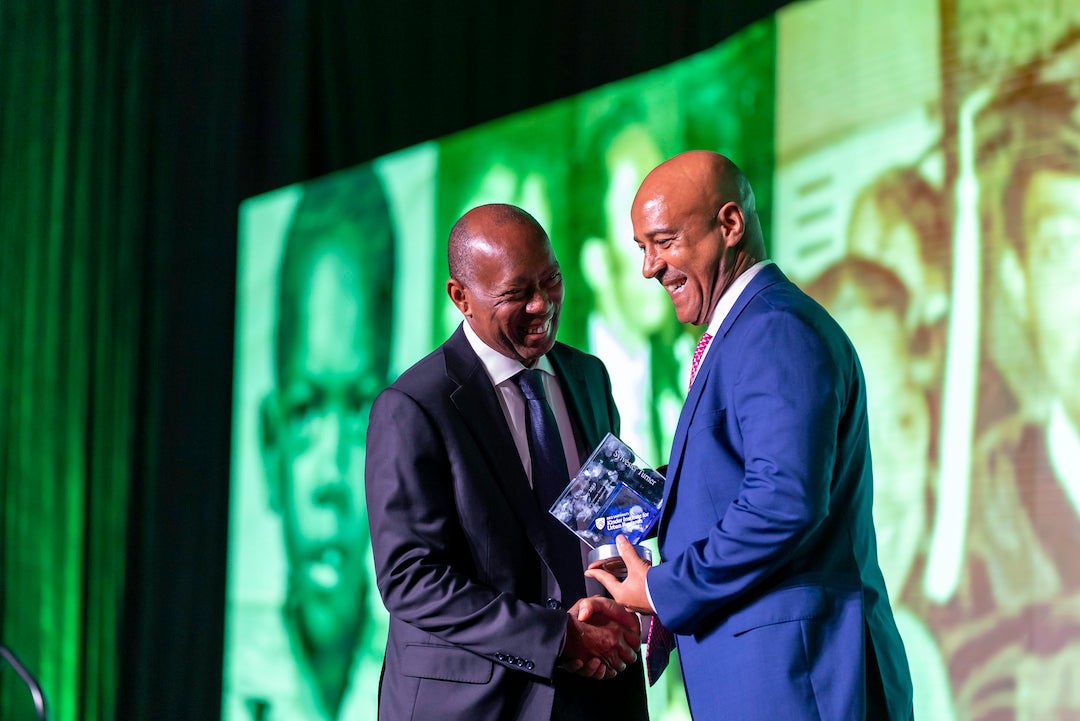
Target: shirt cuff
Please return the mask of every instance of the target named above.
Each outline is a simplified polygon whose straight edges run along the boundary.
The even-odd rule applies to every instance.
[[[656,615],[656,608],[651,595],[649,587],[648,573],[646,573],[645,580],[645,591],[649,606],[653,615]]]

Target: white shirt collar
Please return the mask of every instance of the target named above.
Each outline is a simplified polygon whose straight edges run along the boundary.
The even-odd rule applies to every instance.
[[[466,318],[463,322],[464,331],[467,339],[479,358],[494,385],[497,386],[510,379],[526,367],[518,360],[511,358],[492,348],[483,341],[476,333]],[[546,354],[538,359],[534,367],[551,375],[555,375],[551,362]]]
[[[753,278],[767,265],[772,264],[771,260],[766,259],[756,263],[736,278],[732,284],[725,291],[719,300],[706,330],[711,336],[715,337],[724,321],[737,300]]]

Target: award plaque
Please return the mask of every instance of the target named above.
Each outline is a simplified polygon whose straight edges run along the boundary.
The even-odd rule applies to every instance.
[[[621,440],[609,433],[592,453],[550,509],[550,513],[591,548],[588,558],[590,567],[601,567],[617,576],[625,576],[625,569],[615,545],[615,537],[622,534],[633,544],[639,556],[651,563],[651,553],[648,548],[639,545],[659,518],[663,497],[664,477],[644,462]]]

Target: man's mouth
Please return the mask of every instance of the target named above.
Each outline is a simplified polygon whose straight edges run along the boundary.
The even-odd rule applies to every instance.
[[[332,545],[322,548],[320,552],[309,557],[306,564],[308,577],[315,586],[325,589],[332,589],[337,587],[341,580],[341,570],[345,562],[344,554],[340,548]]]
[[[550,319],[545,319],[547,320],[535,322],[525,329],[526,336],[541,335],[545,335],[549,332],[551,325]]]
[[[668,293],[673,296],[683,289],[686,283],[686,277],[680,277],[682,278],[673,279],[663,284],[663,286]]]

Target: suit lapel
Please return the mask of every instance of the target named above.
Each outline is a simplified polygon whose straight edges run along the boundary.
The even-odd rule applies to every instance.
[[[547,509],[540,508],[531,489],[502,409],[489,376],[460,327],[444,345],[448,378],[459,385],[450,397],[462,420],[486,460],[491,477],[520,521],[521,525],[530,541],[547,566],[554,569],[553,552],[549,547],[545,526]]]
[[[689,429],[707,381],[706,367],[710,359],[719,354],[711,351],[719,349],[711,349],[705,361],[699,369],[695,382],[689,391],[683,406],[673,439],[668,468],[665,477],[665,485],[660,519],[658,523],[658,536],[662,537],[677,484],[677,480],[680,474]]]
[[[708,352],[698,371],[694,384],[689,391],[682,410],[673,440],[668,470],[665,480],[664,503],[658,527],[658,534],[663,534],[672,500],[676,491],[689,431],[704,390],[709,384],[709,377],[723,351],[721,347],[730,329],[754,297],[766,288],[776,283],[786,281],[786,277],[775,264],[770,263],[761,269],[740,295],[726,317],[712,343],[716,347],[710,347]]]
[[[578,452],[578,464],[582,463],[599,443],[606,429],[598,420],[598,404],[607,405],[606,400],[587,385],[583,369],[573,354],[569,353],[562,344],[556,344],[548,356],[555,370],[567,407],[574,430],[575,440]]]

